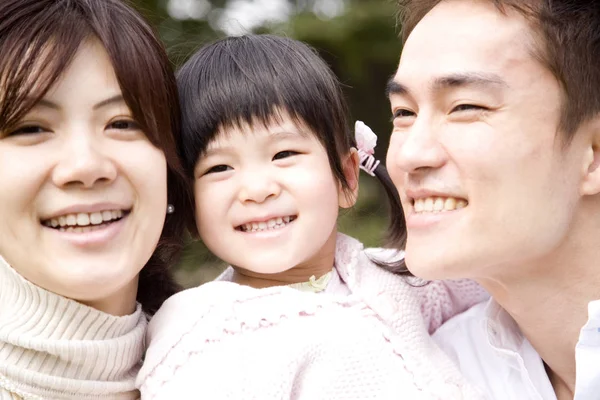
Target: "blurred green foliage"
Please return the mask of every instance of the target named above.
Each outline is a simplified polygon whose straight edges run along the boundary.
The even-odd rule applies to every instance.
[[[391,129],[389,104],[384,92],[387,81],[396,69],[401,47],[395,24],[395,6],[392,0],[338,0],[343,3],[342,11],[338,15],[325,17],[315,9],[319,0],[289,0],[290,14],[286,21],[266,22],[252,29],[256,33],[271,33],[288,36],[306,42],[315,47],[331,67],[343,84],[353,119],[362,120],[376,132],[379,138],[376,155],[383,163]],[[226,35],[217,22],[224,10],[238,0],[136,0],[132,3],[153,22],[166,45],[172,60],[176,66],[180,65],[197,49],[208,42]],[[386,217],[387,207],[384,193],[374,178],[361,173],[361,186],[359,200],[354,209],[342,213],[339,223],[340,230],[360,239],[368,246],[380,246],[387,224]],[[187,287],[201,283],[213,278],[220,272],[223,266],[217,259],[210,255],[201,243],[191,241],[177,270],[178,278]],[[180,1],[189,6],[208,5],[210,11],[197,18],[173,18],[172,1]]]

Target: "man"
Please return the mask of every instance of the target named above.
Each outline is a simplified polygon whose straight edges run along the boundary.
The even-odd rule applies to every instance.
[[[493,298],[452,319],[435,334],[436,340],[457,363],[465,375],[495,399],[600,399],[600,179],[600,1],[565,0],[399,0],[404,46],[398,70],[388,85],[394,128],[386,164],[402,199],[407,225],[406,263],[413,273],[426,279],[473,278],[488,290]]]

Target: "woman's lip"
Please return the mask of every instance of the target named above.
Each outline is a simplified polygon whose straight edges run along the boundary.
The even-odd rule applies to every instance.
[[[52,234],[61,241],[65,241],[77,247],[100,247],[109,243],[118,236],[129,219],[130,214],[126,214],[120,219],[109,223],[104,227],[87,232],[76,233],[78,232],[60,231],[59,229],[43,226],[43,228],[48,230]]]
[[[123,211],[124,213],[132,210],[132,206],[127,206],[122,204],[112,203],[104,202],[106,203],[99,203],[86,205],[82,204],[74,205],[66,207],[43,216],[39,219],[42,221],[46,221],[70,214],[86,213],[90,214],[96,212],[119,210]]]

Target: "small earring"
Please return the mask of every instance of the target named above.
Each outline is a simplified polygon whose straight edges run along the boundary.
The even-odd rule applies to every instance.
[[[172,204],[168,204],[167,209],[167,214],[173,214],[175,210],[175,208]]]

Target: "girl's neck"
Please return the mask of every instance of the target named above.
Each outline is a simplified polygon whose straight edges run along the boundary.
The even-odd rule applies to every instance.
[[[271,274],[260,273],[233,266],[234,271],[232,281],[239,284],[256,288],[264,288],[276,286],[283,286],[291,284],[306,282],[313,276],[318,279],[332,270],[334,266],[337,232],[335,229],[331,236],[317,254],[314,255],[304,262],[284,271]]]

